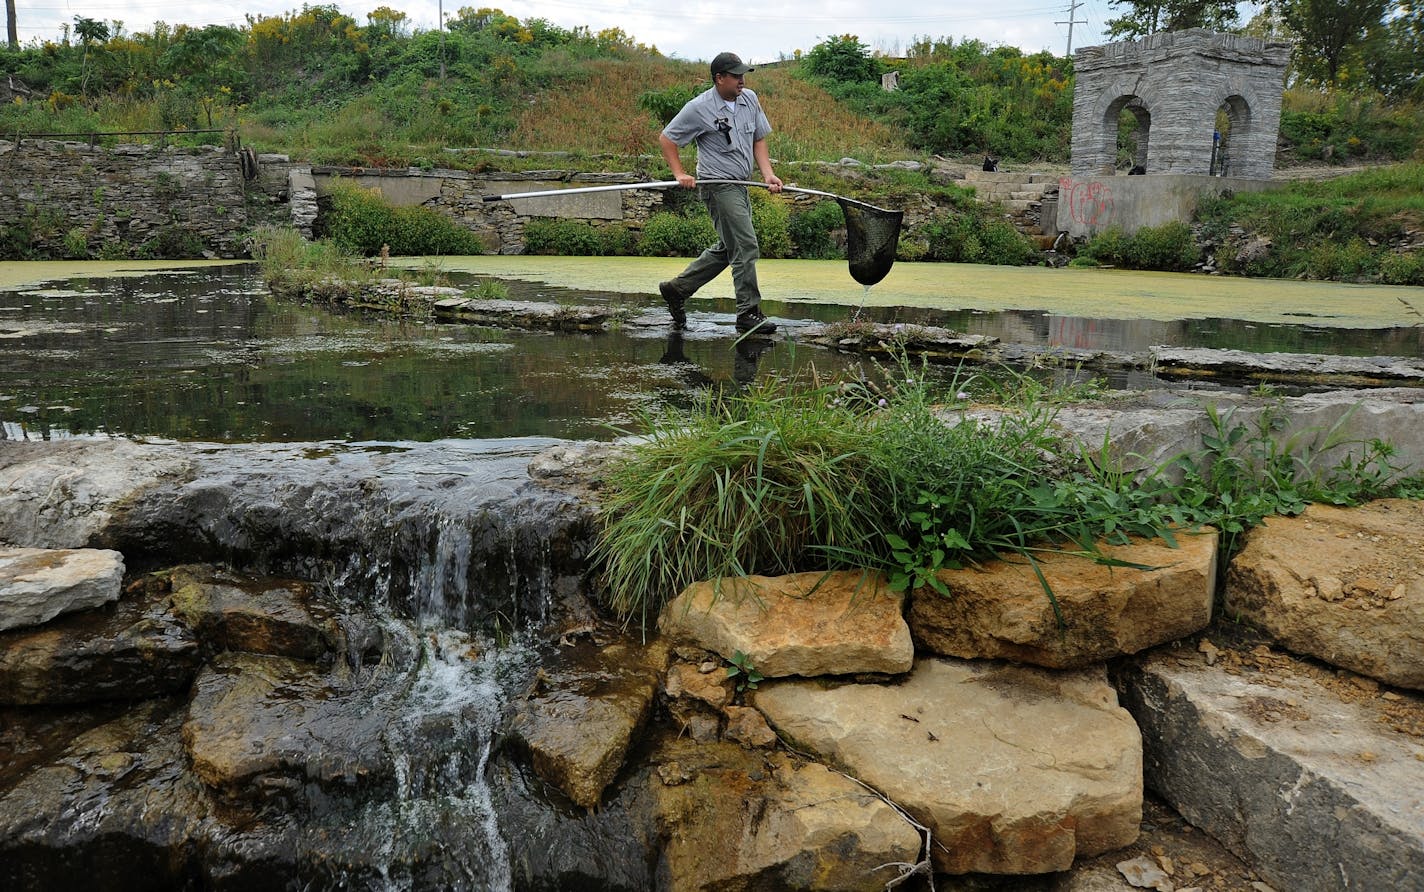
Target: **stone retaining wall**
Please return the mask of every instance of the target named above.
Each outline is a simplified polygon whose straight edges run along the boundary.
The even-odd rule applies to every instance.
[[[0,140],[0,221],[15,228],[0,234],[27,244],[33,255],[61,258],[118,257],[191,257],[197,248],[204,257],[246,257],[245,235],[260,224],[291,225],[310,238],[319,200],[337,177],[378,189],[392,205],[436,208],[479,236],[491,253],[522,254],[525,225],[533,218],[557,218],[640,231],[652,215],[667,208],[667,189],[635,189],[512,201],[484,202],[485,196],[581,187],[646,182],[646,176],[631,172],[585,173],[555,169],[519,172],[318,167],[291,162],[287,156],[212,146],[191,148],[125,144],[111,148],[76,142],[25,139],[18,142]],[[905,212],[902,244],[926,221],[955,210],[922,194],[887,204]],[[782,194],[796,205],[808,207],[825,198],[790,192]],[[0,257],[10,246],[0,241]]]
[[[175,257],[175,248],[200,244],[205,257],[244,257],[243,235],[258,223],[288,221],[285,170],[277,187],[259,168],[257,180],[245,179],[240,153],[219,146],[183,147],[124,144],[110,148],[85,143],[26,139],[18,142],[0,141],[0,221],[27,231],[32,250],[55,257],[132,256],[138,253]]]

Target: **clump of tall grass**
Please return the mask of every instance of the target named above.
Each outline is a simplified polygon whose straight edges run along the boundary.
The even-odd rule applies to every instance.
[[[795,572],[824,565],[826,559],[812,551],[830,546],[852,551],[869,548],[884,510],[881,490],[867,475],[875,428],[831,386],[788,391],[775,381],[743,393],[711,395],[695,409],[647,418],[648,431],[609,472],[602,533],[593,555],[603,566],[608,604],[621,616],[646,623],[664,601],[694,581],[734,576]]]
[[[325,240],[309,241],[292,227],[262,226],[250,232],[247,239],[252,257],[259,261],[265,281],[275,288],[300,288],[324,280],[359,282],[369,281],[375,275],[371,267],[352,254],[333,243]]]

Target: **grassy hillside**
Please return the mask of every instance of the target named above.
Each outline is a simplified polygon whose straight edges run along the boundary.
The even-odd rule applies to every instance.
[[[505,149],[563,153],[558,166],[631,171],[666,179],[655,136],[665,120],[709,81],[704,65],[668,59],[618,29],[599,32],[512,17],[497,10],[461,8],[444,33],[413,31],[402,13],[381,6],[360,24],[331,6],[306,6],[299,12],[249,19],[244,27],[164,25],[133,35],[86,18],[68,40],[0,50],[0,134],[180,131],[170,141],[196,143],[234,134],[247,146],[325,165],[509,168],[550,167],[549,158],[450,150]],[[830,38],[798,60],[763,67],[749,77],[775,127],[769,146],[778,163],[856,159],[867,162],[987,153],[1019,164],[1068,162],[1073,82],[1072,60],[969,40],[917,40],[902,60],[876,59],[851,35]],[[1394,177],[1344,179],[1345,199],[1311,191],[1208,203],[1198,234],[1185,228],[1090,246],[1085,260],[1151,268],[1191,268],[1201,255],[1200,231],[1219,269],[1239,273],[1424,283],[1418,248],[1419,210],[1385,194],[1397,182],[1418,193],[1424,108],[1366,93],[1292,89],[1285,93],[1277,165],[1406,163]],[[901,244],[905,259],[1023,262],[1032,255],[1006,225],[969,202],[961,190],[931,183],[926,175],[891,169],[864,174],[874,182],[834,180],[813,166],[793,174],[800,185],[845,192],[934,193],[959,209]],[[836,219],[808,216],[776,222],[788,252],[821,257]],[[633,249],[626,238],[605,244],[583,232],[543,231],[548,250],[567,253],[576,244],[611,253]],[[663,241],[637,251],[690,251],[705,234],[697,221],[669,221]],[[1229,237],[1234,229],[1269,237],[1273,250],[1241,253]],[[879,78],[894,67],[900,89],[883,91]],[[149,135],[103,137],[105,142],[153,140]]]
[[[309,6],[285,15],[249,18],[245,27],[165,25],[135,35],[86,18],[66,40],[0,50],[0,133],[234,129],[247,145],[316,162],[373,166],[444,164],[446,148],[490,147],[565,151],[577,156],[656,154],[655,131],[676,102],[708,84],[703,66],[668,59],[619,30],[564,29],[539,19],[521,20],[496,10],[461,8],[444,33],[412,30],[402,13],[381,6],[360,24],[333,6]],[[764,99],[777,131],[770,147],[782,161],[858,159],[869,162],[933,154],[960,156],[984,153],[1020,163],[1067,161],[1071,125],[1072,61],[971,40],[916,40],[902,60],[877,59],[851,35],[830,38],[796,61],[757,70],[748,82]],[[1363,94],[1289,90],[1281,129],[1283,162],[1398,161],[1414,155],[1424,132],[1424,114],[1414,105]],[[879,76],[893,68],[901,75],[898,91],[882,91]]]

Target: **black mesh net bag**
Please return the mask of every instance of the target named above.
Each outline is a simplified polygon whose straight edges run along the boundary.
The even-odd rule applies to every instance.
[[[903,212],[885,209],[846,198],[837,196],[836,200],[843,211],[847,230],[847,255],[851,277],[868,288],[883,280],[890,270],[896,256],[899,235],[903,219]]]

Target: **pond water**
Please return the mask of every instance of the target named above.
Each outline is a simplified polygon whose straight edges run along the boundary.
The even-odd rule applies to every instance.
[[[333,440],[421,440],[523,436],[608,439],[657,404],[688,404],[706,387],[736,387],[770,374],[856,372],[860,360],[783,339],[756,349],[734,343],[730,284],[719,280],[689,306],[694,324],[684,337],[670,336],[654,284],[681,268],[677,259],[490,258],[441,262],[453,285],[471,285],[494,277],[505,283],[511,298],[625,306],[647,310],[646,322],[595,335],[536,333],[336,312],[274,299],[252,264],[146,267],[121,274],[112,266],[8,264],[0,279],[0,433],[12,439],[107,435],[227,442],[291,442]],[[1037,293],[1055,273],[1061,286],[1083,287],[1075,271],[1022,270],[898,263],[887,282],[866,295],[838,262],[766,261],[762,274],[766,312],[786,319],[833,321],[858,312],[875,321],[933,324],[1016,342],[1135,352],[1155,344],[1359,355],[1424,356],[1424,327],[1411,325],[1410,304],[1423,289],[1396,290],[1404,299],[1334,287],[1335,301],[1351,311],[1303,324],[1268,315],[1214,318],[1113,318],[1113,305],[1129,316],[1156,279],[1118,274],[1118,304],[1083,305],[1104,316],[1075,316],[1019,306],[993,310],[979,297],[954,299],[947,289]],[[938,300],[917,297],[920,278],[940,282]],[[1144,373],[1118,386],[1160,386]],[[1318,309],[1315,291],[1295,304]],[[1175,277],[1213,286],[1221,280]]]

